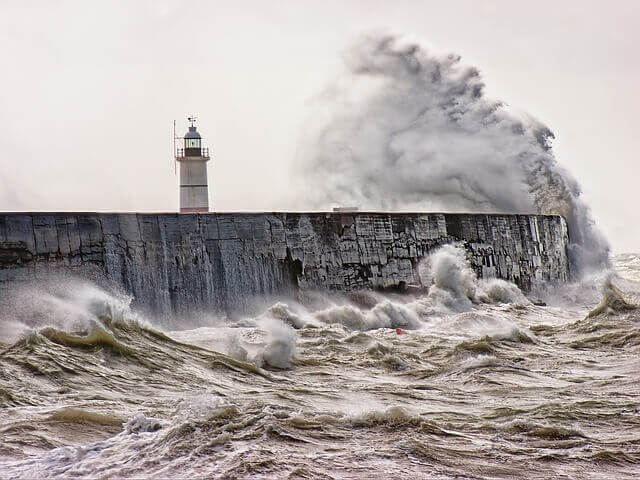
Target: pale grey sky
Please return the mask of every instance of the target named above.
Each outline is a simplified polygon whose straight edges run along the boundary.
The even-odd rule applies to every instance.
[[[637,151],[640,72],[640,1],[545,1],[473,0],[376,2],[372,1],[77,1],[0,1],[0,148],[0,210],[176,211],[178,188],[171,156],[171,125],[174,118],[185,131],[187,113],[199,115],[199,128],[214,153],[209,172],[213,207],[217,210],[263,210],[302,208],[287,201],[298,144],[310,114],[309,104],[340,72],[343,52],[359,34],[381,28],[414,39],[434,51],[460,53],[464,62],[479,68],[486,83],[486,93],[532,115],[550,127],[557,137],[553,147],[557,158],[582,184],[585,200],[616,251],[640,251],[639,167]]]

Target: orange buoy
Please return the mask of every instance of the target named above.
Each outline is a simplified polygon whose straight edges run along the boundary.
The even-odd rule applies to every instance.
[[[396,333],[399,335],[403,333],[403,332],[402,328],[396,328]]]

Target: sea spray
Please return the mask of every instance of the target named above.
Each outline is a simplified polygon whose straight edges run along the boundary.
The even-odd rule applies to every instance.
[[[46,281],[16,286],[11,291],[11,295],[3,298],[2,309],[0,309],[0,341],[27,335],[34,329],[49,327],[65,332],[92,332],[105,326],[115,325],[125,328],[150,328],[151,324],[131,308],[131,297],[107,291],[90,281],[81,278],[66,276],[59,276]]]
[[[518,287],[512,283],[500,279],[494,278],[492,279],[484,279],[478,281],[478,288],[476,294],[476,298],[483,303],[509,303],[528,304],[530,302]]]
[[[475,296],[475,285],[476,277],[466,260],[464,250],[454,245],[445,245],[428,256],[425,262],[428,267],[433,284],[430,289],[429,296],[433,298],[439,297],[440,301],[450,308],[462,311],[469,309]]]
[[[261,329],[266,332],[266,339],[261,349],[254,358],[254,362],[259,366],[265,364],[272,367],[283,369],[289,368],[295,355],[296,347],[296,335],[293,329],[281,321],[273,318],[262,318],[259,324]]]
[[[569,250],[574,275],[578,276],[586,272],[610,267],[608,243],[595,225],[589,209],[583,201],[578,183],[555,159],[551,145],[554,136],[549,128],[535,119],[485,95],[483,81],[478,69],[463,64],[458,54],[437,55],[419,45],[392,35],[375,33],[363,37],[345,53],[345,73],[320,96],[300,151],[304,186],[312,183],[315,206],[356,205],[363,209],[453,211],[560,214],[568,221],[571,244]]]
[[[353,331],[364,331],[385,328],[394,329],[399,328],[413,330],[425,327],[425,321],[434,316],[441,316],[453,313],[470,311],[475,304],[491,304],[510,303],[526,305],[531,303],[516,285],[499,279],[479,280],[471,268],[463,247],[455,244],[443,246],[431,253],[418,267],[420,279],[428,292],[420,296],[396,296],[393,300],[382,295],[371,295],[373,302],[365,306],[356,305],[346,300],[341,301],[337,298],[332,302],[329,294],[325,300],[331,304],[317,311],[309,311],[302,306],[289,303],[279,302],[270,307],[254,321],[261,325],[279,326],[278,321],[293,328],[319,328],[323,325],[339,324]],[[250,324],[252,320],[244,320],[245,324]]]

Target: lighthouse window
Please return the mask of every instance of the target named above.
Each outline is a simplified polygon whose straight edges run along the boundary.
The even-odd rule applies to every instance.
[[[185,148],[200,148],[200,139],[185,139]]]

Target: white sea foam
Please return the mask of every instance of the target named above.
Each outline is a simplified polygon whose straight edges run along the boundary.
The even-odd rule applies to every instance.
[[[0,311],[0,341],[15,340],[17,333],[22,336],[37,328],[52,327],[69,332],[81,330],[93,329],[96,325],[100,326],[105,322],[150,327],[149,322],[131,309],[131,297],[112,293],[86,280],[67,276],[13,288],[10,293],[3,295],[3,302]]]
[[[383,300],[371,309],[364,311],[357,307],[348,304],[344,305],[336,305],[329,308],[312,314],[315,319],[326,324],[330,324],[337,323],[343,325],[352,330],[371,330],[381,328],[402,328],[413,329],[421,327],[421,322],[416,312],[407,306],[387,300]]]
[[[467,357],[460,362],[459,368],[464,371],[480,368],[495,366],[500,364],[500,361],[493,355],[482,354],[475,356]]]
[[[486,279],[478,280],[467,259],[465,250],[457,245],[445,245],[428,256],[422,263],[419,269],[421,273],[421,281],[431,283],[428,296],[417,301],[415,307],[425,314],[432,312],[443,312],[443,307],[454,312],[469,311],[474,303],[519,303],[526,304],[530,303],[515,284],[499,279]]]
[[[451,293],[456,300],[470,300],[474,298],[475,294],[475,282],[476,278],[466,259],[464,250],[454,245],[445,245],[428,256],[428,260],[431,266],[432,275],[434,287]]]
[[[408,303],[401,303],[401,296],[394,300],[378,296],[379,301],[370,308],[362,308],[349,303],[334,303],[323,309],[311,312],[299,306],[295,310],[288,304],[280,302],[268,308],[264,314],[253,320],[244,322],[260,324],[264,321],[269,323],[276,319],[295,328],[315,328],[325,325],[338,324],[355,331],[363,331],[384,328],[401,328],[410,330],[422,328],[429,319],[472,310],[477,303],[530,303],[516,285],[497,279],[493,279],[478,281],[465,256],[465,249],[456,245],[445,245],[429,255],[419,267],[421,280],[429,289],[427,294],[416,299],[406,298]]]
[[[271,318],[263,318],[260,322],[260,328],[266,332],[266,340],[261,346],[260,350],[254,353],[253,360],[258,366],[266,365],[277,368],[285,369],[290,367],[296,351],[296,335],[294,330],[288,325],[279,320]]]
[[[457,333],[477,337],[489,337],[496,340],[507,340],[519,342],[532,342],[536,341],[536,336],[528,329],[517,325],[511,320],[496,313],[491,316],[477,312],[465,312],[448,319],[448,321],[443,323],[442,327],[449,330],[453,334]]]
[[[146,432],[154,432],[161,429],[163,427],[163,423],[160,419],[148,417],[141,413],[138,413],[133,417],[126,422],[123,427],[126,433],[135,434]]]
[[[519,288],[514,284],[501,279],[494,278],[478,281],[478,286],[476,294],[476,298],[483,303],[507,303],[530,304],[531,302],[527,299]]]

